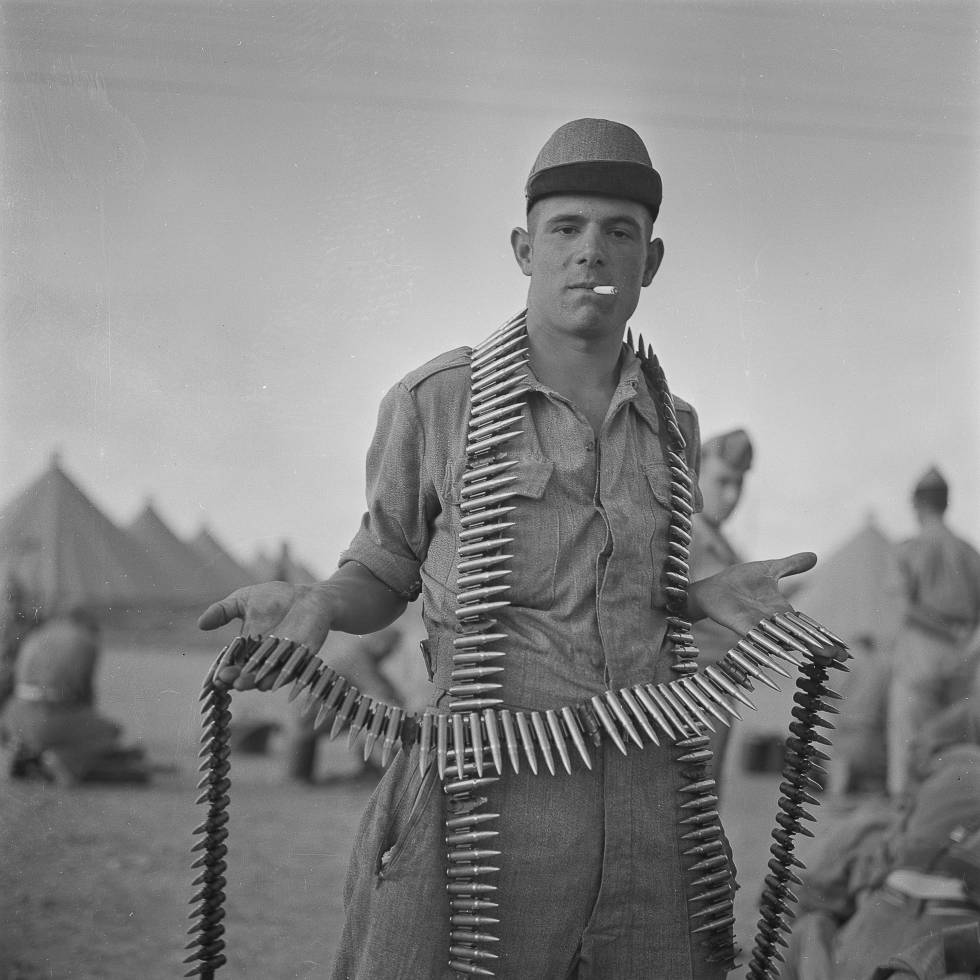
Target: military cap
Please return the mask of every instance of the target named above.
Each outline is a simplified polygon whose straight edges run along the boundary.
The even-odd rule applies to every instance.
[[[713,437],[705,441],[702,445],[702,453],[703,457],[714,456],[720,458],[731,467],[743,473],[750,469],[753,458],[753,448],[750,438],[744,429],[739,428]]]
[[[940,513],[944,512],[948,506],[949,494],[948,484],[936,467],[932,467],[917,481],[912,494],[912,502],[914,507],[925,507]]]
[[[917,493],[921,491],[931,491],[948,492],[948,484],[940,472],[936,467],[931,467],[919,480],[916,484],[914,490]]]
[[[662,184],[660,175],[653,167],[648,151],[639,135],[629,126],[605,119],[583,118],[565,124],[553,133],[539,153],[531,169],[525,188],[528,210],[541,198],[556,194],[592,194],[627,199],[643,204],[656,220],[662,197]]]

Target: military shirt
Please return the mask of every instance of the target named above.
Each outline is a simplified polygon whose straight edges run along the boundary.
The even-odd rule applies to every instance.
[[[521,434],[506,444],[506,456],[517,460],[511,514],[508,607],[494,611],[503,650],[500,697],[508,707],[537,709],[561,706],[617,686],[672,680],[662,576],[670,514],[670,474],[665,461],[657,406],[637,357],[624,346],[614,395],[598,435],[573,404],[529,374]],[[725,966],[705,962],[710,950],[692,932],[687,847],[679,829],[685,777],[661,746],[623,754],[605,741],[593,753],[593,769],[575,765],[571,774],[534,776],[526,765],[486,789],[488,811],[499,814],[495,884],[494,975],[507,980],[529,977],[658,975],[686,980],[721,980]],[[367,461],[367,513],[343,561],[358,561],[407,600],[421,595],[438,706],[448,701],[455,629],[456,569],[470,380],[469,351],[463,347],[436,358],[395,385],[383,400]],[[441,801],[430,766],[422,780],[417,747],[396,757],[381,781],[358,830],[345,890],[346,923],[333,974],[334,980],[379,976],[450,978],[445,953],[448,914]],[[674,400],[693,478],[696,482],[700,446],[696,414],[685,402]]]
[[[972,546],[955,535],[943,524],[924,527],[919,535],[902,543],[898,550],[898,559],[907,598],[950,625],[967,630],[974,628],[980,621],[980,555]]]
[[[670,514],[670,473],[665,460],[657,408],[638,358],[624,345],[619,365],[619,379],[598,439],[587,419],[572,403],[528,374],[529,390],[520,435],[507,444],[506,458],[516,458],[512,519],[507,607],[494,614],[507,639],[501,697],[510,707],[538,709],[579,700],[609,689],[652,680],[662,667],[666,619],[662,573]],[[456,567],[470,376],[468,349],[462,347],[434,359],[396,384],[381,402],[377,430],[367,456],[367,507],[360,529],[340,562],[355,560],[408,600],[422,594],[423,616],[430,639],[431,674],[438,689],[449,689],[455,624]],[[701,457],[697,415],[687,403],[674,399],[694,482]]]

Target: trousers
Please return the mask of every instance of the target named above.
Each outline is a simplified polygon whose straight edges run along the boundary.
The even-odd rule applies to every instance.
[[[965,674],[965,658],[961,645],[934,636],[908,625],[896,640],[892,655],[893,662],[888,701],[887,740],[887,778],[889,794],[897,799],[908,787],[913,740],[926,724],[969,692],[971,678]]]
[[[485,879],[499,888],[488,897],[500,906],[485,913],[501,921],[487,930],[499,937],[487,966],[500,980],[629,980],[633,978],[669,978],[673,980],[721,980],[725,968],[706,962],[706,951],[691,930],[688,883],[694,878],[682,866],[679,821],[689,811],[679,810],[681,776],[668,748],[652,746],[625,756],[605,742],[594,753],[592,772],[577,759],[570,776],[559,765],[558,774],[507,771],[486,793],[499,837],[482,846],[502,852],[484,862],[501,870]],[[424,779],[418,773],[417,749],[394,760],[369,802],[355,840],[344,895],[346,919],[332,980],[453,980],[448,964],[450,906],[446,888],[443,791],[431,765]],[[422,806],[410,817],[416,798]]]

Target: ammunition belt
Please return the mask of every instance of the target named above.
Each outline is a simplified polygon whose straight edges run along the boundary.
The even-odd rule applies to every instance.
[[[550,773],[571,772],[575,758],[591,769],[593,749],[609,739],[622,753],[666,742],[681,751],[676,761],[685,766],[701,763],[708,739],[704,732],[740,716],[738,705],[752,708],[753,679],[779,690],[766,672],[787,676],[779,661],[799,667],[777,822],[759,926],[763,955],[770,956],[785,930],[784,913],[794,898],[787,885],[798,880],[790,868],[803,865],[792,855],[794,834],[812,835],[799,821],[814,819],[801,805],[819,803],[808,792],[827,757],[814,743],[831,744],[818,730],[834,728],[819,713],[835,711],[827,702],[841,697],[826,686],[828,669],[845,669],[846,647],[834,634],[801,612],[790,612],[759,623],[718,665],[663,684],[639,684],[545,711],[515,711],[501,707],[465,708],[446,713],[411,713],[362,693],[305,646],[284,638],[237,637],[223,649],[206,676],[202,692],[202,792],[196,802],[208,808],[205,820],[196,829],[195,891],[190,962],[200,961],[186,976],[210,977],[224,961],[223,918],[229,799],[231,691],[216,678],[224,665],[242,668],[235,687],[247,687],[275,673],[274,691],[292,682],[289,701],[305,693],[304,711],[317,711],[314,727],[336,738],[347,728],[351,746],[363,734],[365,759],[378,749],[384,766],[400,751],[418,748],[420,769],[436,763],[446,792],[479,801],[476,791],[505,773],[505,759],[516,773],[523,761],[537,774],[539,754]],[[711,845],[716,834],[705,832],[713,799],[694,786],[684,839],[695,849]],[[447,884],[459,914],[477,914],[489,908],[486,888],[470,888],[454,876]],[[707,918],[728,907],[728,895],[720,897],[709,868],[690,868],[707,880],[690,883],[705,889],[697,900],[707,903],[692,915]],[[475,809],[446,816],[450,834],[470,834],[489,817]],[[468,869],[482,865],[461,859],[453,863]],[[749,975],[765,978],[765,968]]]
[[[470,358],[470,391],[458,531],[456,617],[449,716],[424,714],[420,730],[419,763],[423,773],[430,761],[433,720],[435,729],[435,756],[446,799],[444,813],[450,918],[448,964],[458,975],[494,975],[489,966],[499,955],[492,950],[498,939],[490,930],[497,924],[494,876],[499,869],[489,862],[501,854],[490,846],[498,834],[492,827],[500,815],[489,811],[485,791],[502,776],[501,732],[513,762],[516,754],[515,723],[534,769],[531,726],[545,737],[544,719],[539,714],[511,716],[498,697],[505,637],[493,615],[507,606],[508,543],[521,543],[511,504],[514,460],[506,456],[506,444],[521,432],[518,426],[525,408],[527,350],[525,317],[522,312],[473,349]],[[450,726],[452,735],[453,771],[448,773]],[[498,775],[488,771],[492,762]]]
[[[401,750],[417,749],[422,773],[435,763],[446,796],[447,883],[452,913],[448,954],[450,967],[459,974],[491,976],[495,886],[487,881],[498,869],[486,862],[501,853],[487,848],[496,834],[483,792],[505,774],[504,753],[515,774],[523,762],[537,775],[539,756],[553,776],[560,766],[570,774],[575,757],[591,770],[593,750],[609,739],[621,753],[669,742],[685,779],[682,828],[691,875],[692,930],[708,943],[708,959],[733,963],[733,876],[715,806],[709,731],[740,717],[738,705],[755,708],[748,696],[757,681],[779,691],[769,672],[789,679],[785,664],[799,669],[779,807],[749,977],[768,978],[793,897],[794,835],[810,833],[799,821],[814,819],[801,805],[818,803],[808,792],[825,756],[813,743],[830,743],[816,729],[834,727],[819,716],[838,695],[826,686],[829,668],[845,669],[846,647],[837,636],[801,612],[788,612],[758,623],[715,665],[700,671],[690,622],[684,618],[694,485],[684,458],[684,441],[659,362],[639,337],[638,355],[656,393],[672,480],[672,504],[664,582],[676,680],[658,684],[638,684],[541,711],[510,710],[497,697],[505,639],[492,614],[506,605],[506,547],[515,535],[507,486],[513,479],[503,445],[519,433],[526,358],[524,315],[509,322],[473,351],[471,400],[462,495],[456,619],[461,631],[454,640],[453,682],[448,712],[411,713],[362,693],[305,646],[281,637],[237,637],[220,653],[204,680],[200,804],[207,805],[207,819],[193,832],[198,835],[194,903],[189,976],[209,978],[225,962],[223,932],[229,776],[230,691],[217,677],[226,664],[242,668],[235,687],[247,687],[275,674],[272,691],[291,683],[290,701],[305,692],[307,712],[317,711],[313,727],[337,737],[346,727],[350,746],[363,734],[365,760],[379,745],[382,766]]]

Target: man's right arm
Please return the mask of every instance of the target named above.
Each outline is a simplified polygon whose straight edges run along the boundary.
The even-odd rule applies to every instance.
[[[216,629],[239,618],[244,636],[275,636],[304,644],[317,653],[331,630],[361,635],[382,629],[396,620],[421,589],[420,567],[428,548],[429,524],[440,505],[423,459],[425,440],[422,421],[411,387],[401,382],[388,392],[379,407],[378,422],[367,456],[367,511],[349,549],[341,556],[339,568],[330,578],[312,585],[294,585],[277,581],[242,588],[206,609],[197,624],[202,629]]]

